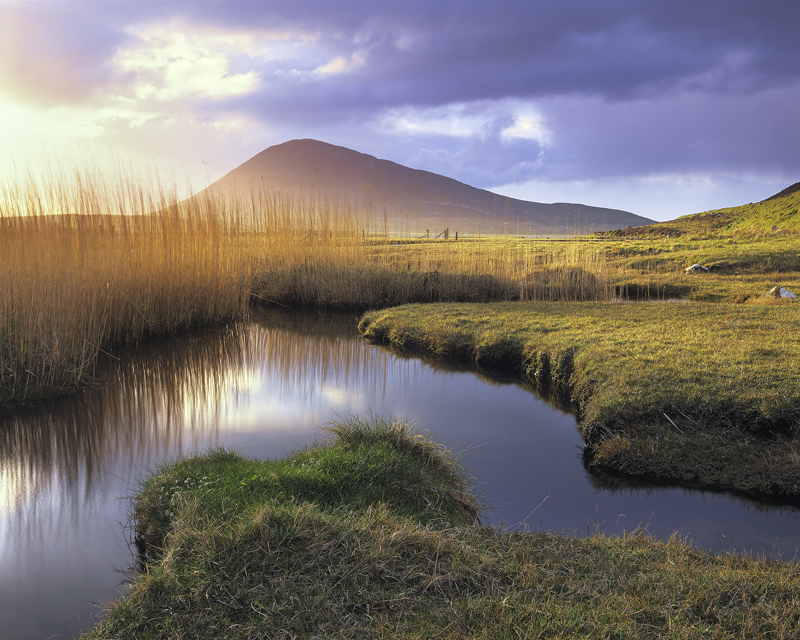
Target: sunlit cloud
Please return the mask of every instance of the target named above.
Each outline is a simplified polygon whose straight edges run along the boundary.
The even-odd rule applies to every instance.
[[[262,55],[254,34],[218,32],[208,29],[194,31],[182,25],[157,25],[131,31],[137,40],[133,46],[119,51],[113,61],[118,71],[134,75],[133,87],[137,98],[170,101],[185,97],[202,98],[213,100],[222,100],[251,93],[257,90],[260,80],[254,69],[232,74],[231,69],[233,61]]]
[[[459,138],[473,138],[484,139],[494,134],[498,134],[501,141],[508,142],[518,139],[535,141],[544,146],[551,144],[553,136],[546,124],[544,116],[531,106],[515,100],[502,100],[500,101],[480,101],[472,103],[456,103],[439,107],[425,108],[406,107],[388,110],[379,120],[380,126],[391,131],[414,135],[435,135]]]
[[[547,183],[554,183],[553,198],[603,202],[654,216],[669,191],[696,195],[697,209],[724,191],[701,182],[649,181],[648,176],[732,173],[740,177],[738,196],[760,184],[797,181],[799,130],[795,125],[800,83],[797,66],[797,3],[775,3],[768,12],[742,2],[735,11],[719,12],[713,3],[689,3],[678,8],[667,2],[598,6],[581,3],[405,3],[279,3],[223,2],[161,3],[0,2],[0,165],[16,163],[42,140],[70,154],[69,139],[116,149],[192,172],[194,184],[206,184],[270,145],[301,137],[320,139],[483,187],[518,184],[518,197],[536,200]],[[755,170],[764,172],[758,181],[741,177]],[[655,188],[664,198],[644,196]],[[626,197],[639,189],[642,198]]]
[[[315,69],[314,73],[320,75],[336,75],[354,72],[362,68],[366,65],[367,59],[365,53],[360,51],[356,51],[350,57],[342,56],[338,56],[326,64],[320,66]]]
[[[478,112],[464,104],[452,104],[440,107],[428,108],[405,107],[388,110],[380,119],[381,125],[387,129],[406,134],[431,134],[458,138],[475,137],[485,137],[489,132],[493,119],[489,114]]]
[[[533,140],[545,147],[552,144],[552,133],[547,126],[544,118],[540,113],[529,112],[531,113],[517,115],[513,116],[513,124],[504,128],[500,132],[500,137],[502,141],[509,142],[515,139]]]

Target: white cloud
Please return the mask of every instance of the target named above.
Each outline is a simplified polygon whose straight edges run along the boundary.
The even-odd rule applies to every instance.
[[[457,103],[439,107],[427,108],[405,107],[387,110],[380,118],[380,123],[382,127],[396,132],[410,134],[432,134],[460,138],[476,137],[483,138],[488,136],[493,119],[491,115],[462,103]]]
[[[514,120],[512,125],[506,127],[501,130],[500,135],[501,140],[505,142],[509,142],[515,139],[521,139],[534,140],[544,147],[552,145],[552,133],[547,126],[544,117],[538,112],[528,111],[513,116]]]
[[[543,116],[533,105],[513,99],[494,101],[481,100],[469,103],[452,103],[447,105],[429,108],[405,107],[387,110],[379,119],[380,127],[395,132],[416,135],[427,135],[431,134],[459,138],[472,138],[485,139],[494,133],[498,134],[501,142],[508,143],[516,139],[535,140],[543,147],[551,145],[553,136]]]
[[[231,61],[261,56],[263,52],[255,33],[240,32],[234,33],[209,29],[194,30],[183,24],[169,24],[131,30],[137,41],[133,46],[119,51],[114,59],[114,65],[120,72],[134,74],[133,89],[137,98],[146,100],[171,101],[186,97],[220,100],[252,93],[259,87],[259,75],[253,70],[231,73]]]

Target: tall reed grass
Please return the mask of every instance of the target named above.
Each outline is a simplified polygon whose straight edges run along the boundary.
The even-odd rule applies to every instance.
[[[241,317],[251,301],[293,307],[368,309],[410,302],[507,300],[512,299],[555,300],[607,299],[611,294],[604,253],[584,242],[539,243],[508,237],[480,237],[411,241],[387,235],[378,216],[367,215],[334,198],[303,198],[261,189],[230,195],[209,189],[181,201],[175,188],[154,175],[121,172],[113,180],[87,172],[57,173],[44,180],[28,177],[0,186],[0,404],[78,387],[91,375],[98,353],[117,344]]]
[[[414,302],[426,302],[512,300],[605,300],[613,296],[604,252],[593,243],[578,241],[540,242],[508,236],[476,236],[427,239],[387,235],[382,217],[358,211],[335,199],[303,199],[262,192],[236,202],[227,201],[223,209],[234,211],[251,235],[254,298],[290,307],[346,308],[360,310]]]
[[[193,215],[170,202],[166,191],[151,193],[125,185],[98,184],[79,175],[69,189],[63,184],[43,186],[35,182],[7,187],[0,194],[2,212],[0,226],[0,399],[6,403],[78,386],[88,377],[100,351],[120,342],[135,341],[154,334],[164,334],[239,316],[245,311],[249,290],[249,271],[238,250],[239,234],[224,217]]]

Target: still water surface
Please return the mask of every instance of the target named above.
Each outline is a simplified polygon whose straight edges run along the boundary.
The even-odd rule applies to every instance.
[[[487,521],[505,526],[568,531],[580,535],[597,529],[611,533],[643,526],[662,539],[677,531],[708,550],[735,548],[793,557],[800,546],[800,511],[793,509],[762,506],[726,495],[670,489],[612,488],[589,476],[581,464],[581,442],[573,417],[543,402],[526,387],[399,356],[361,340],[353,318],[305,317],[265,314],[240,327],[215,330],[140,346],[108,364],[108,383],[70,398],[0,418],[0,638],[28,639],[69,636],[94,623],[97,605],[123,593],[133,559],[126,523],[137,479],[165,460],[222,445],[261,459],[279,457],[321,437],[319,426],[340,416],[372,413],[410,418],[462,457],[488,510]]]

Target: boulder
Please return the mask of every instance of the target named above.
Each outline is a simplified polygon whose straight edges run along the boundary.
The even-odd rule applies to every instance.
[[[780,297],[784,299],[791,300],[796,300],[797,296],[792,292],[785,288],[779,285],[774,286],[767,294],[776,297]]]

